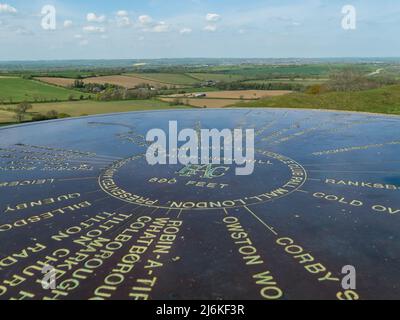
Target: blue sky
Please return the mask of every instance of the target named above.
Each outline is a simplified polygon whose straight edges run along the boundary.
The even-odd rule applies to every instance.
[[[86,59],[154,58],[207,57],[357,57],[400,56],[400,2],[396,0],[357,0],[353,1],[325,0],[186,0],[116,0],[112,1],[92,0],[30,0],[0,0],[0,60]],[[41,26],[42,17],[41,10],[44,5],[53,5],[56,10],[56,30],[44,30]],[[342,25],[342,7],[350,4],[357,10],[356,30],[343,30]]]

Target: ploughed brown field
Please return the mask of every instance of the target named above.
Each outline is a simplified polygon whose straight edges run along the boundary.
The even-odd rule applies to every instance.
[[[139,78],[134,76],[122,75],[115,75],[113,76],[107,76],[95,77],[83,79],[83,82],[87,84],[89,83],[98,84],[107,84],[105,83],[121,86],[130,89],[137,87],[138,85],[147,84],[153,86],[157,88],[162,87],[172,87],[172,85],[165,84],[160,82]],[[48,83],[59,86],[67,87],[71,87],[76,79],[59,78],[47,77],[39,77],[35,79]]]
[[[236,91],[224,91],[206,92],[206,97],[195,97],[200,93],[184,94],[173,95],[169,97],[180,98],[186,98],[207,99],[250,99],[254,100],[266,97],[270,97],[279,96],[285,95],[291,93],[291,91],[281,90],[238,90]]]
[[[185,98],[181,100],[185,105],[194,106],[192,107],[209,108],[222,108],[231,106],[240,101],[241,100],[229,99],[195,99]],[[163,98],[160,100],[164,101],[172,103],[176,101],[176,98]]]
[[[195,106],[193,107],[219,108],[228,107],[234,105],[239,102],[249,102],[263,98],[268,97],[272,97],[285,95],[291,93],[291,91],[277,90],[239,90],[237,91],[220,91],[201,93],[177,94],[162,98],[163,101],[174,102],[178,99],[186,105]],[[200,95],[205,94],[205,97]]]
[[[50,84],[65,87],[71,87],[74,83],[75,79],[65,78],[44,77],[43,77],[39,77],[34,79]]]

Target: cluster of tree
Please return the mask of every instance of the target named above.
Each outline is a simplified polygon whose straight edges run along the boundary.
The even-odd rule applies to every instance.
[[[26,102],[21,102],[23,103],[19,103],[16,107],[7,109],[9,111],[13,111],[15,114],[15,118],[18,123],[24,122],[27,118],[28,114],[28,111],[32,109],[32,105],[30,103]],[[67,118],[71,116],[65,113],[59,113],[58,111],[54,110],[50,110],[45,114],[41,114],[39,113],[35,114],[31,117],[31,121],[40,121],[56,119]]]
[[[105,90],[101,92],[96,95],[96,99],[100,101],[104,101],[127,100],[133,100],[138,99],[143,100],[150,99],[158,95],[158,91],[150,89],[144,88],[129,89],[117,87],[110,87]]]
[[[104,84],[88,83],[84,83],[84,81],[80,79],[76,79],[73,84],[72,87],[74,89],[80,90],[80,91],[88,93],[98,93],[103,91],[109,88],[118,87],[110,84]]]
[[[170,107],[171,106],[175,106],[190,105],[188,99],[186,99],[186,104],[183,99],[179,98],[176,98],[169,102]]]
[[[158,95],[160,92],[150,85],[145,83],[138,85],[133,89],[129,89],[119,86],[107,83],[104,84],[86,83],[79,79],[76,79],[73,85],[73,88],[84,92],[92,93],[96,94],[95,99],[99,101],[114,101],[119,100],[150,99]],[[169,88],[167,86],[159,88],[162,90],[166,90]],[[82,95],[80,99],[85,99]]]
[[[44,114],[36,114],[32,117],[32,121],[43,121],[47,120],[60,119],[72,117],[68,114],[64,113],[59,113],[59,112],[55,110],[51,110]]]
[[[36,103],[44,103],[57,102],[64,101],[57,98],[47,98],[34,96],[29,102]],[[19,104],[19,101],[13,101],[15,100],[11,97],[10,97],[7,99],[1,98],[0,101],[0,105]],[[75,97],[74,95],[70,95],[68,99],[71,101],[75,101],[81,99],[85,99],[85,97],[83,95],[79,97]],[[89,95],[88,99],[92,98]]]
[[[79,97],[74,96],[76,95],[71,94],[70,96],[69,94],[68,100],[70,101],[85,100],[85,96],[84,95],[80,95]],[[90,100],[93,97],[89,96],[86,98]]]
[[[301,84],[283,83],[285,82],[280,83],[270,82],[272,83],[264,82],[243,82],[237,81],[235,82],[220,82],[215,85],[215,87],[221,90],[285,90],[300,91],[304,89],[304,86]]]
[[[26,102],[23,102],[19,104],[13,110],[15,113],[15,117],[17,122],[21,123],[25,119],[28,110],[32,109],[32,105]]]
[[[330,79],[326,85],[326,89],[329,91],[339,91],[343,92],[350,91],[358,91],[379,88],[386,85],[396,84],[398,81],[392,78],[386,77],[372,77],[364,74],[360,71],[354,68],[347,68],[345,69],[334,73],[330,75]]]
[[[392,85],[400,83],[396,79],[388,77],[382,76],[376,76],[372,77],[363,73],[356,69],[349,67],[337,72],[331,74],[327,83],[323,84],[315,84],[307,87],[305,92],[309,94],[319,94],[327,92],[350,92],[374,89],[382,87],[388,85]]]

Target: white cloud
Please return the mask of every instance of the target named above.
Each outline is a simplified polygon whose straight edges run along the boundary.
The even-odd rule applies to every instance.
[[[74,23],[70,20],[65,20],[63,25],[64,25],[65,28],[68,28],[72,26],[73,24]]]
[[[180,34],[188,34],[192,33],[192,29],[190,28],[183,28],[180,30]]]
[[[146,15],[140,15],[138,19],[139,23],[143,26],[145,26],[149,25],[153,23],[153,19],[150,16]]]
[[[117,23],[118,27],[127,27],[131,25],[132,25],[132,23],[129,17],[125,16],[121,17],[118,17],[117,19]]]
[[[15,8],[8,4],[4,4],[0,3],[0,13],[4,13],[15,14],[17,13],[17,10]]]
[[[79,34],[76,34],[75,36],[74,34],[74,38],[78,39],[82,39],[83,37],[83,36]]]
[[[129,15],[127,11],[125,10],[120,10],[115,14],[119,17],[127,17]]]
[[[88,13],[87,16],[87,21],[90,22],[96,22],[101,23],[105,22],[106,18],[104,15],[98,16],[94,13]]]
[[[217,30],[217,26],[213,25],[206,25],[208,26],[204,27],[204,30],[210,32],[215,32]]]
[[[208,13],[206,16],[206,20],[210,22],[216,22],[220,20],[221,18],[222,17],[218,14],[214,13]]]
[[[93,26],[84,26],[83,29],[84,32],[91,33],[103,33],[107,30],[103,27]]]
[[[148,32],[152,32],[159,33],[168,32],[170,28],[170,25],[163,21],[158,22],[156,21],[151,17],[147,15],[142,15],[138,17],[138,22],[143,31]]]
[[[162,22],[162,21],[158,23],[154,26],[153,27],[151,31],[158,33],[168,32],[169,30],[169,25],[164,22]]]

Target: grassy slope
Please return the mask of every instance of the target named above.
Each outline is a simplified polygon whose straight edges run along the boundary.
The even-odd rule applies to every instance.
[[[290,94],[285,96],[273,97],[244,104],[240,103],[234,106],[247,107],[272,107],[295,108],[329,109],[378,113],[395,114],[400,114],[400,85],[390,86],[377,89],[355,92],[332,92],[316,95],[297,93]]]
[[[66,102],[54,103],[34,104],[33,109],[29,112],[36,113],[40,113],[44,114],[51,110],[55,110],[61,113],[66,113],[72,116],[76,116],[100,114],[119,112],[137,111],[144,110],[153,110],[177,108],[188,108],[183,106],[172,106],[168,103],[157,100],[130,100],[128,101],[96,102],[97,101],[86,101]]]
[[[77,97],[84,94],[78,91],[71,90],[62,88],[55,86],[50,85],[31,80],[27,80],[20,78],[0,78],[0,100],[4,100],[6,102],[10,102],[10,98],[12,98],[12,102],[31,101],[32,103],[35,99],[40,100],[44,99],[51,100],[55,99],[62,100],[68,100],[68,98],[71,94]]]

